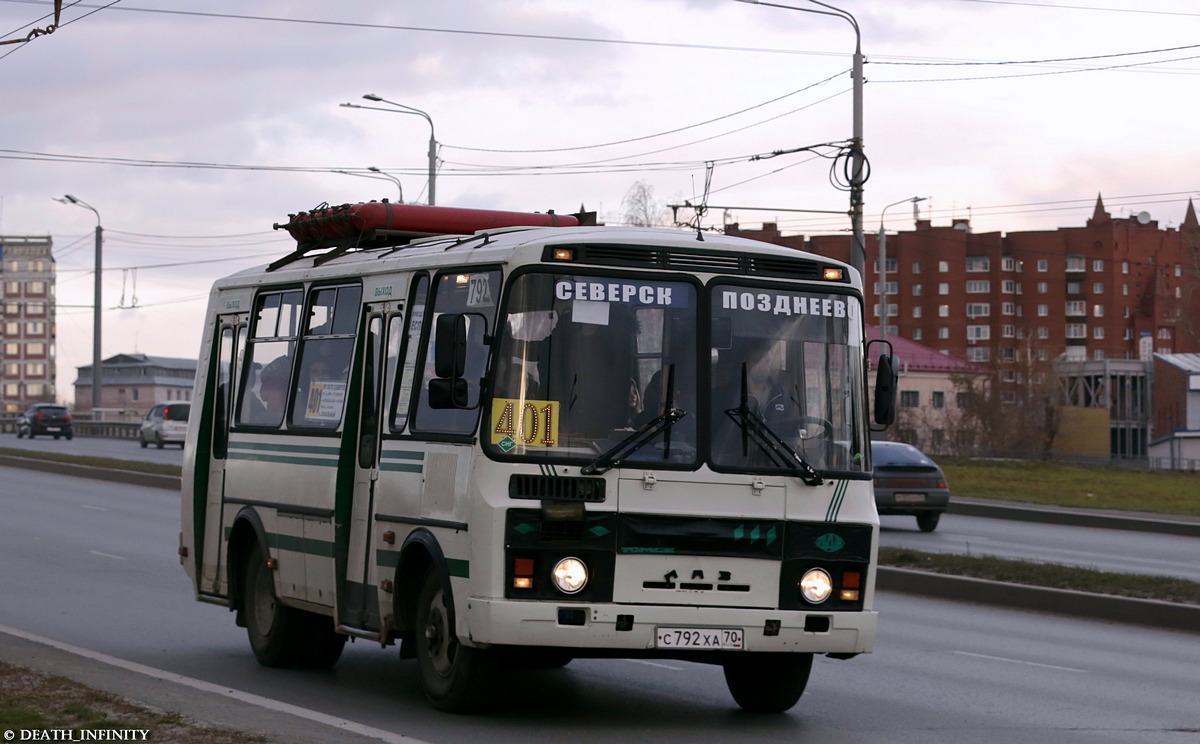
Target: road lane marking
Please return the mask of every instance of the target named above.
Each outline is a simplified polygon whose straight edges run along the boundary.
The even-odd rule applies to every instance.
[[[682,671],[681,667],[674,666],[640,659],[625,659],[625,661],[654,667],[676,671]]]
[[[103,552],[94,550],[89,550],[88,552],[93,555],[106,558],[117,560],[128,560],[128,557]]]
[[[1031,666],[1075,673],[1087,673],[1086,670],[1068,667],[1052,665],[1015,659],[981,654],[962,651],[953,651],[952,653],[964,656],[1002,662]]]
[[[291,715],[352,733],[394,744],[431,744],[430,742],[372,727],[273,699],[188,677],[40,636],[0,624],[0,632],[15,637],[54,648],[95,661],[153,678],[185,686],[203,692],[216,694],[248,704]]]

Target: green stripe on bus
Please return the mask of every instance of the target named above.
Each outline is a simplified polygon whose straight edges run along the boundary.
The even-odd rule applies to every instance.
[[[236,452],[231,449],[228,454],[228,459],[302,465],[308,465],[337,468],[337,461],[333,459],[326,459],[280,455],[265,453],[261,454]]]
[[[267,537],[273,548],[315,556],[331,558],[333,554],[333,542],[279,534],[272,534]]]
[[[848,489],[849,481],[844,480],[837,483],[824,521],[832,522],[836,522],[846,493]]]
[[[230,449],[236,449],[277,452],[297,454],[338,455],[340,449],[336,446],[300,445],[283,443],[265,442],[231,441],[229,445]]]

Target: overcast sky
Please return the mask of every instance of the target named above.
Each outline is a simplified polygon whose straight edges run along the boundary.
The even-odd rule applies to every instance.
[[[429,126],[420,116],[338,106],[343,102],[390,108],[361,99],[367,92],[429,113],[439,145],[438,205],[571,213],[583,205],[618,223],[622,198],[635,182],[645,181],[662,204],[704,198],[714,206],[766,207],[782,211],[714,210],[710,223],[776,221],[788,233],[828,234],[849,229],[845,215],[802,215],[782,209],[846,211],[849,197],[830,182],[830,149],[754,158],[851,138],[853,26],[842,18],[726,0],[473,0],[337,1],[128,0],[71,4],[66,0],[59,29],[23,44],[0,45],[0,235],[52,235],[58,264],[59,396],[72,403],[75,368],[91,360],[92,212],[53,201],[68,192],[95,207],[104,227],[104,352],[197,357],[206,291],[216,277],[277,257],[290,246],[272,224],[317,205],[400,197],[393,180],[336,173],[378,168],[401,182],[405,201],[426,201]],[[1083,226],[1099,193],[1115,217],[1147,211],[1163,226],[1178,226],[1190,197],[1200,197],[1196,83],[1200,68],[1200,4],[1187,0],[840,0],[860,25],[866,66],[864,143],[872,171],[866,187],[866,231],[878,232],[883,206],[922,195],[922,216],[940,224],[967,217],[977,232]],[[19,39],[52,23],[52,2],[0,0],[0,40]],[[888,229],[912,229],[910,206],[887,210]],[[816,3],[794,0],[782,4],[821,11]]]

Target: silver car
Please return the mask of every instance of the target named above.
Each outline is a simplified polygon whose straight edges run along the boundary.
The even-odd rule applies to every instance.
[[[178,444],[182,449],[186,437],[190,407],[190,402],[176,401],[156,404],[144,417],[139,433],[140,444],[143,449],[152,443],[161,450],[165,444]]]

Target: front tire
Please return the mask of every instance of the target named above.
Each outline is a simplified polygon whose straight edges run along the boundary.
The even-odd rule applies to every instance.
[[[463,713],[477,709],[484,700],[488,685],[493,661],[488,651],[460,645],[454,630],[454,619],[446,598],[446,585],[437,569],[430,569],[423,579],[416,610],[415,636],[416,654],[422,687],[433,707],[446,712]]]
[[[736,703],[745,710],[758,713],[782,713],[794,706],[799,700],[807,685],[813,661],[813,654],[743,653],[728,659],[723,665],[727,686]]]
[[[268,567],[261,548],[256,544],[249,554],[245,568],[243,587],[243,608],[250,645],[258,662],[264,666],[278,668],[294,666],[299,662],[305,650],[304,642],[309,624],[305,622],[305,613],[280,603],[275,595],[272,569]]]

